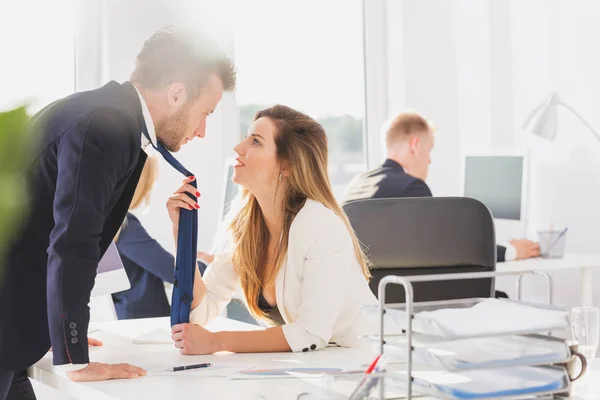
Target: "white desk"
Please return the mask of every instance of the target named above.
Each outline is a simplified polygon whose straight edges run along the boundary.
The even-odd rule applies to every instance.
[[[535,270],[548,273],[554,271],[571,269],[580,272],[579,286],[580,290],[580,305],[591,306],[593,302],[593,280],[592,271],[596,268],[600,268],[600,255],[566,254],[564,258],[558,259],[550,259],[536,258],[502,263],[498,263],[496,267],[498,271],[520,271]],[[496,289],[506,291],[510,294],[515,293],[516,280],[518,276],[501,277],[496,279]],[[561,282],[554,279],[554,289],[560,288]],[[523,293],[527,293],[528,286],[525,282],[523,289]]]
[[[230,399],[296,399],[299,393],[316,389],[302,380],[296,379],[256,380],[229,380],[225,378],[190,378],[155,376],[148,376],[136,379],[86,383],[71,382],[68,378],[55,374],[51,354],[48,354],[30,370],[31,377],[74,398],[87,400],[172,399],[182,400],[200,398],[225,400]],[[307,367],[311,366],[356,368],[370,363],[374,356],[370,349],[355,349],[329,348],[314,352],[300,353],[230,354],[222,354],[207,356],[183,356],[171,345],[144,345],[132,344],[132,339],[155,329],[169,326],[168,318],[157,318],[122,321],[115,321],[93,324],[101,329],[89,335],[104,342],[104,346],[90,349],[90,358],[95,361],[110,363],[126,362],[143,367],[159,363],[178,365],[208,362],[215,364],[267,364],[274,367],[288,367],[292,364],[297,367]],[[220,317],[211,326],[211,330],[248,330],[257,329],[256,326],[226,319]]]
[[[231,380],[220,378],[146,376],[138,379],[83,383],[72,382],[67,378],[55,374],[50,353],[30,369],[30,377],[61,392],[64,397],[55,397],[60,399],[113,400],[158,399],[162,400],[213,399],[225,400],[232,399],[260,399],[277,400],[298,399],[299,394],[308,392],[319,393],[317,380],[307,381],[298,379],[246,380]],[[159,328],[168,327],[168,318],[134,320],[108,322],[95,324],[100,330],[90,335],[103,341],[105,346],[90,349],[90,357],[95,361],[112,363],[125,362],[142,366],[160,363],[177,365],[201,362],[210,362],[216,364],[268,364],[272,366],[288,367],[292,364],[298,367],[312,366],[353,368],[370,363],[374,357],[370,349],[327,348],[319,351],[303,353],[227,354],[205,356],[183,356],[171,345],[132,345],[132,339],[142,334]],[[221,329],[256,330],[256,326],[221,318],[210,326],[211,330]],[[595,392],[600,394],[600,364],[596,362],[587,382],[597,388]],[[575,384],[574,399],[581,400],[597,399],[593,396],[579,396],[576,392],[582,388]]]

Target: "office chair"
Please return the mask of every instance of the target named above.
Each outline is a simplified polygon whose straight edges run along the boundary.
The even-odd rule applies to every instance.
[[[378,282],[387,275],[398,275],[402,276],[494,271],[496,266],[495,230],[491,213],[481,202],[470,198],[437,197],[433,198],[399,198],[358,200],[347,203],[343,207],[358,238],[373,265],[370,287],[377,297]],[[494,296],[494,280],[489,278],[479,279],[413,283],[415,301],[434,301]],[[388,285],[386,292],[386,303],[404,303],[404,288],[399,285]]]

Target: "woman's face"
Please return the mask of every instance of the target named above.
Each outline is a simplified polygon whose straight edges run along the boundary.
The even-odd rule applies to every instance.
[[[268,118],[262,117],[253,122],[248,131],[247,137],[233,149],[238,155],[232,180],[247,189],[254,194],[268,191],[276,186],[280,171],[277,160],[275,139],[276,131],[276,125]]]

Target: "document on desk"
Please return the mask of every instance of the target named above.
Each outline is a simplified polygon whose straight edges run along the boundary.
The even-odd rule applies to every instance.
[[[172,344],[173,342],[171,336],[171,331],[167,328],[161,328],[148,332],[133,339],[133,344]]]
[[[487,299],[471,307],[457,309],[449,308],[417,313],[416,319],[440,330],[445,337],[465,337],[497,333],[512,333],[520,331],[540,331],[566,328],[568,324],[568,315],[566,311],[540,308],[515,302],[493,299]],[[417,331],[417,320],[413,330]]]
[[[276,368],[271,368],[263,365],[239,371],[230,377],[235,380],[254,379],[300,378],[310,379],[308,378],[322,378],[327,376],[350,375],[361,375],[365,370],[354,370],[338,368],[320,367],[298,367]]]
[[[441,367],[451,370],[460,370],[476,368],[492,368],[523,365],[540,364],[556,364],[564,362],[569,359],[571,353],[568,346],[563,340],[555,339],[549,337],[533,335],[527,336],[514,335],[502,337],[490,337],[445,341],[440,343],[423,341],[418,338],[413,339],[413,361],[425,365]],[[399,338],[386,338],[385,351],[389,359],[406,361],[406,340],[404,336]],[[374,353],[379,350],[379,337],[369,337]]]
[[[561,368],[533,367],[526,366],[504,369],[464,371],[459,373],[443,371],[413,371],[414,382],[417,390],[421,389],[425,391],[434,390],[431,394],[458,399],[495,398],[503,398],[511,396],[525,396],[539,393],[560,391],[568,387],[568,378],[565,370]],[[401,372],[397,376],[401,378],[393,381],[396,386],[404,386],[405,378]]]
[[[180,377],[184,378],[189,377],[199,378],[200,377],[230,377],[241,371],[251,369],[257,367],[257,365],[247,364],[213,364],[209,367],[203,368],[184,370],[186,371],[169,371],[169,369],[175,366],[173,365],[162,364],[146,367],[149,376],[157,376]]]

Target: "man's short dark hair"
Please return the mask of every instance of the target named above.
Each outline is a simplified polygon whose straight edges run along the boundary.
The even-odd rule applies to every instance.
[[[230,91],[235,89],[236,75],[234,64],[226,55],[220,46],[205,34],[183,30],[179,30],[169,27],[158,31],[146,40],[136,59],[136,66],[129,79],[147,89],[157,89],[176,82],[180,82],[184,84],[190,98],[195,99],[207,83],[211,75],[216,74],[222,80],[224,91]]]

